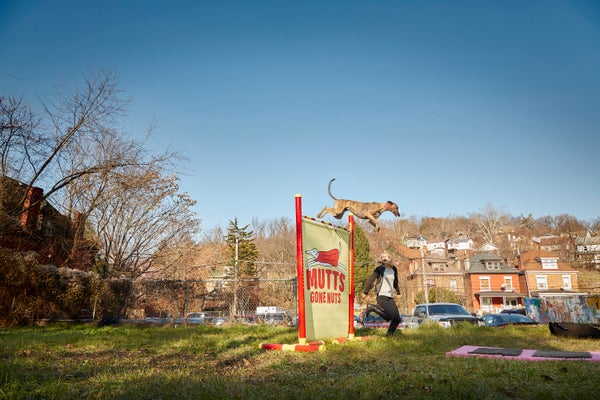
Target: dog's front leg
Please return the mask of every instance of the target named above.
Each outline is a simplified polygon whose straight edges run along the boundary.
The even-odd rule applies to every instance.
[[[376,218],[370,213],[366,213],[365,215],[367,219],[368,219],[370,224],[374,227],[377,232],[379,232],[380,229],[379,224]]]

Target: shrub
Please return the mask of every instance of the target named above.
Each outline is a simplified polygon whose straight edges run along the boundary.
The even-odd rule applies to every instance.
[[[124,312],[131,290],[131,282],[125,279],[105,281],[95,274],[67,268],[57,268],[52,265],[38,265],[36,254],[26,254],[0,249],[0,324],[5,326],[30,325],[41,319],[67,318],[72,319],[89,318],[93,312],[100,318],[116,318]]]

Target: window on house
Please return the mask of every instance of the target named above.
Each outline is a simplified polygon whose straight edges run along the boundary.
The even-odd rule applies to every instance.
[[[542,269],[558,269],[558,259],[556,258],[541,258],[540,260],[542,265]]]
[[[492,311],[493,307],[492,298],[488,297],[484,297],[482,298],[481,299],[481,306],[482,310],[488,311]]]
[[[536,275],[536,281],[538,290],[539,289],[548,289],[547,278],[547,276],[545,275]]]
[[[491,290],[490,279],[489,277],[481,277],[479,278],[480,282],[480,290],[483,291],[489,291]]]
[[[503,283],[505,290],[511,290],[513,289],[512,282],[512,277],[508,276],[505,276],[503,280]]]
[[[484,264],[486,264],[486,269],[491,270],[499,270],[500,268],[500,263],[496,261],[488,261]]]
[[[453,279],[451,279],[450,282],[450,290],[454,292],[457,292],[458,290],[457,280]]]
[[[569,275],[563,275],[562,277],[563,285],[562,287],[567,290],[568,290],[572,289],[571,278],[571,276]]]
[[[503,304],[505,308],[515,308],[519,305],[517,299],[512,298],[508,299],[509,298],[504,298],[504,300]]]

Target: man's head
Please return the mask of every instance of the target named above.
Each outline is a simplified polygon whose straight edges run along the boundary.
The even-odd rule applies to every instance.
[[[384,252],[380,255],[379,260],[379,262],[384,265],[390,265],[392,264],[392,260],[390,255],[386,252]]]

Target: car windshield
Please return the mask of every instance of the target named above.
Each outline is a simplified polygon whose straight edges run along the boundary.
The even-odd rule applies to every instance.
[[[533,321],[529,318],[520,314],[499,314],[500,317],[504,320],[508,322],[519,323],[528,323]]]
[[[429,315],[446,315],[450,314],[459,315],[470,315],[462,306],[454,304],[438,304],[434,305],[428,305],[429,311]]]

